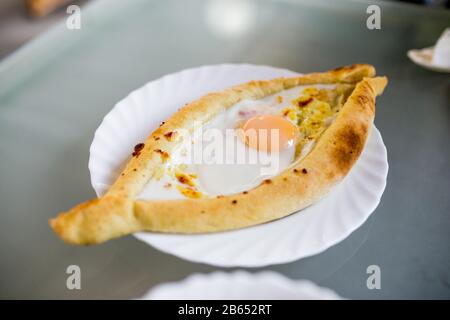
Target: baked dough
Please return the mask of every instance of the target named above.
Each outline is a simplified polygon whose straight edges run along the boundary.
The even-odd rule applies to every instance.
[[[292,78],[281,78],[268,81],[253,81],[227,89],[221,92],[211,93],[187,105],[178,111],[149,136],[145,142],[136,146],[133,152],[133,156],[119,177],[103,197],[85,202],[50,220],[51,227],[64,241],[74,244],[94,244],[139,231],[147,231],[173,233],[201,233],[230,230],[258,224],[281,218],[310,205],[325,195],[337,183],[343,179],[355,163],[363,149],[371,128],[375,113],[375,99],[384,89],[387,83],[387,77],[375,77],[375,68],[369,65],[357,64],[338,68],[324,73],[314,73]],[[235,195],[177,200],[137,200],[136,197],[157,172],[158,167],[166,161],[179,142],[172,138],[178,128],[184,128],[193,131],[195,121],[206,123],[215,116],[243,99],[259,99],[296,86],[312,84],[332,84],[345,83],[355,84],[355,88],[344,104],[335,120],[323,133],[307,156],[270,180],[266,180],[255,188]]]

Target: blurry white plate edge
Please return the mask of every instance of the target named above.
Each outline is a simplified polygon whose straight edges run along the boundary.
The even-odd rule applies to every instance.
[[[407,54],[410,59],[415,63],[425,68],[430,70],[439,72],[450,73],[450,68],[443,67],[433,64],[432,59],[434,51],[434,45],[433,47],[429,47],[421,49],[415,49],[409,50]]]
[[[330,289],[321,287],[308,280],[292,280],[272,271],[265,271],[257,273],[251,273],[244,271],[236,271],[229,273],[221,271],[217,271],[209,274],[193,274],[181,281],[165,283],[157,285],[142,297],[139,299],[152,300],[339,300],[344,299]]]
[[[374,126],[370,136],[358,162],[343,182],[334,188],[329,195],[314,205],[307,208],[296,214],[265,224],[233,231],[198,235],[178,235],[141,232],[135,234],[136,238],[160,250],[190,261],[225,267],[257,267],[290,262],[319,253],[344,239],[351,233],[364,223],[377,206],[385,188],[388,168],[387,153],[380,134]],[[223,64],[190,69],[171,74],[154,81],[131,93],[114,107],[106,116],[96,132],[90,151],[89,168],[91,175],[91,181],[97,195],[102,195],[115,179],[133,146],[142,141],[164,120],[184,104],[208,92],[225,88],[232,85],[256,79],[268,79],[283,76],[293,76],[298,74],[289,70],[244,64]],[[152,108],[148,106],[164,105],[164,108]]]

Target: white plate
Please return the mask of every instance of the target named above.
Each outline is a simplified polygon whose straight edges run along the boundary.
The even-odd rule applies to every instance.
[[[160,250],[191,261],[226,267],[238,266],[247,267],[255,267],[289,262],[319,253],[344,239],[364,222],[377,206],[385,187],[388,168],[386,149],[378,130],[374,126],[360,159],[342,183],[335,187],[329,195],[316,204],[282,219],[265,224],[234,231],[197,235],[178,235],[141,232],[134,235],[139,239]],[[142,141],[165,119],[186,103],[207,93],[254,79],[268,79],[284,76],[295,76],[295,72],[266,66],[224,64],[191,69],[172,74],[151,82],[137,90],[121,101],[109,112],[96,132],[90,151],[89,167],[92,184],[98,196],[102,195],[115,179],[128,159],[133,146]]]
[[[448,68],[440,66],[433,64],[433,61],[434,47],[427,47],[429,48],[419,49],[413,49],[408,51],[408,57],[415,63],[425,68],[433,71],[450,73],[450,68]]]
[[[337,300],[342,298],[330,289],[319,287],[312,282],[307,280],[292,280],[274,272],[268,271],[254,274],[242,271],[236,271],[232,273],[227,273],[218,271],[210,274],[194,274],[179,282],[167,283],[159,285],[143,296],[141,299],[156,300]]]

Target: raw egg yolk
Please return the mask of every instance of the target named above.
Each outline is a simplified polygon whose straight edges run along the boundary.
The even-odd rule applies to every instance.
[[[294,144],[298,131],[296,126],[281,116],[275,115],[260,115],[248,119],[242,126],[241,136],[244,143],[250,147],[260,151],[271,152],[277,152],[287,148]]]

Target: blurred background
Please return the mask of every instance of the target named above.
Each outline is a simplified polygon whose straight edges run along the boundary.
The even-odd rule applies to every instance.
[[[26,42],[47,29],[53,24],[67,16],[66,9],[70,4],[76,4],[81,7],[90,1],[96,0],[18,0],[2,0],[0,3],[0,59],[6,56]],[[416,5],[421,5],[444,9],[450,9],[450,0],[390,0],[409,3]]]

